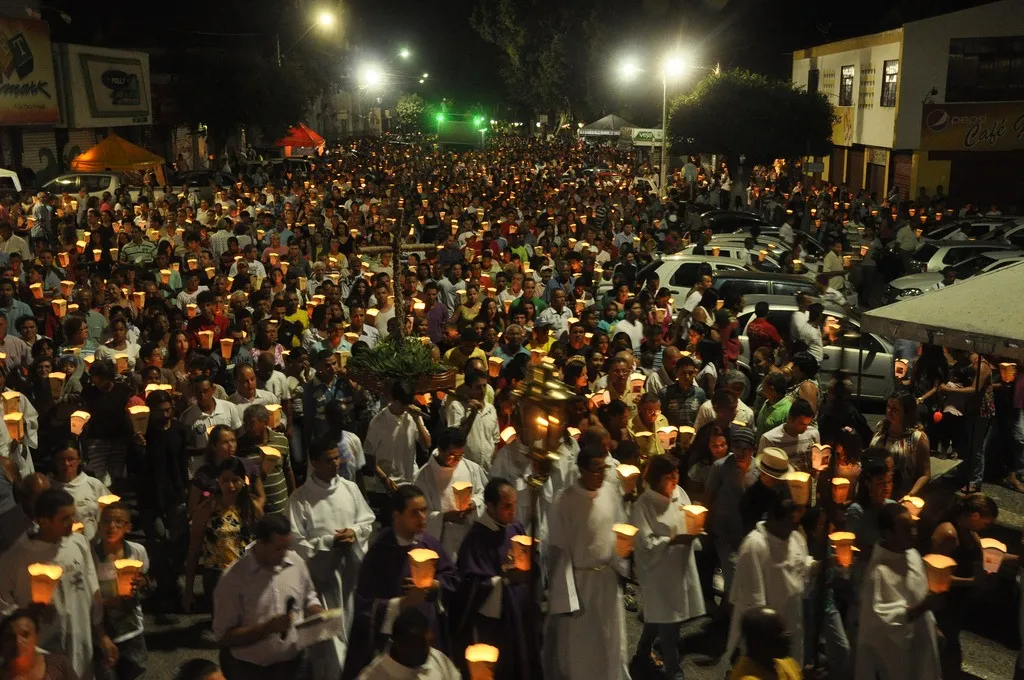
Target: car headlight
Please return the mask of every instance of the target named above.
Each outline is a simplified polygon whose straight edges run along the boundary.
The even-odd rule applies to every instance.
[[[918,288],[909,288],[901,291],[898,295],[898,297],[906,297],[919,296],[924,292]]]

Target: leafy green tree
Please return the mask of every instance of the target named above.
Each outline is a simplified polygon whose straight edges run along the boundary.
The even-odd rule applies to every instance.
[[[407,93],[402,95],[397,99],[395,107],[399,128],[403,131],[411,132],[420,130],[422,126],[424,117],[426,110],[426,102],[419,94],[413,93]]]
[[[592,62],[602,45],[609,14],[608,0],[560,0],[556,4],[546,0],[477,0],[471,20],[473,27],[484,39],[497,47],[500,54],[502,78],[513,101],[529,113],[548,113],[567,120],[587,116],[595,107],[595,72]]]
[[[690,94],[677,97],[671,102],[669,128],[674,151],[678,153],[695,152],[719,153],[734,157],[744,153],[751,162],[766,162],[776,158],[791,159],[807,155],[822,156],[831,153],[832,124],[836,117],[833,106],[823,94],[797,90],[788,82],[774,80],[739,69],[706,76]]]

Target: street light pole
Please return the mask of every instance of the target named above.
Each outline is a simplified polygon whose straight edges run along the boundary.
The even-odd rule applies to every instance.
[[[667,77],[664,71],[662,75],[663,93],[662,122],[662,135],[659,192],[662,197],[667,196],[667,168],[668,170],[667,148]]]

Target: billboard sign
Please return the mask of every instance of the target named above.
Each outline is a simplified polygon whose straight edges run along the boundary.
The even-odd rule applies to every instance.
[[[48,23],[41,21],[0,17],[0,125],[51,125],[59,122],[60,112]]]
[[[63,47],[70,126],[79,128],[142,125],[153,124],[148,54],[68,44]]]
[[[1024,149],[1024,102],[993,102],[983,103],[931,104],[923,106],[921,130],[921,149],[939,151],[1006,151]]]

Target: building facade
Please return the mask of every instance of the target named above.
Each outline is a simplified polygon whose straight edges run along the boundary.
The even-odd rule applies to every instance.
[[[897,188],[902,199],[914,199],[922,188],[931,195],[941,186],[957,202],[1020,204],[1024,197],[1024,175],[1017,170],[1024,161],[1024,1],[1003,0],[978,7],[909,23],[892,30],[804,49],[793,53],[792,84],[826,94],[836,107],[837,119],[833,129],[834,153],[823,160],[824,170],[813,177],[885,196]]]

